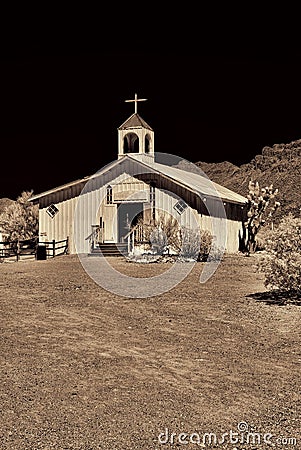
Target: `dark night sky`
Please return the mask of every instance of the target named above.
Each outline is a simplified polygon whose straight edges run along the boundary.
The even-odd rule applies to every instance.
[[[237,164],[248,162],[266,146],[301,139],[301,51],[289,51],[285,48],[264,47],[242,52],[225,49],[213,51],[201,45],[189,52],[181,48],[158,49],[146,48],[131,53],[129,44],[126,51],[107,52],[89,43],[79,44],[71,39],[67,45],[42,44],[9,46],[3,49],[0,60],[1,79],[0,126],[1,170],[0,197],[16,198],[23,190],[32,190],[37,193],[93,173],[117,157],[117,127],[133,113],[133,105],[123,102],[136,94],[149,100],[138,105],[138,112],[155,130],[155,151],[174,154],[193,162],[200,161],[215,162],[227,160]]]

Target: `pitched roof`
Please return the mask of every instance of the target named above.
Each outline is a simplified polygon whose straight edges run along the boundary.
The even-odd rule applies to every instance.
[[[98,177],[107,173],[117,166],[126,163],[128,160],[132,172],[133,163],[135,165],[147,167],[147,171],[159,174],[197,193],[202,196],[218,197],[225,201],[233,203],[245,204],[248,200],[239,194],[212,181],[200,170],[198,174],[190,171],[181,169],[177,167],[153,162],[148,163],[137,159],[133,156],[126,155],[122,158],[114,161],[104,167],[94,175],[85,177],[47,191],[33,196],[30,200],[33,201],[51,194],[58,191],[64,190],[73,186],[80,185],[84,186],[91,178]],[[125,166],[122,170],[126,169]]]
[[[194,191],[203,196],[216,197],[220,197],[222,200],[229,201],[236,203],[244,203],[248,200],[241,195],[231,190],[212,181],[200,170],[198,174],[187,170],[180,169],[176,167],[172,166],[168,166],[164,164],[154,163],[151,167],[161,173],[193,190]]]
[[[56,192],[65,190],[79,185],[83,185],[84,186],[91,178],[96,177],[97,177],[110,170],[120,162],[122,160],[116,160],[110,163],[109,163],[93,175],[84,177],[58,186],[30,197],[29,201],[34,201],[52,194]]]
[[[140,128],[142,127],[150,130],[153,131],[151,127],[144,121],[138,113],[134,113],[119,127],[118,128],[119,130],[124,129],[135,128],[139,127]]]

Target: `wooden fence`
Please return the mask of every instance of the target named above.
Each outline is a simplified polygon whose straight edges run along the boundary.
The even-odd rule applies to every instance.
[[[39,247],[44,246],[46,246],[46,254],[47,258],[49,257],[53,257],[68,253],[69,243],[69,241],[68,236],[66,239],[58,241],[53,240],[51,241],[43,242],[39,243]]]
[[[39,242],[35,239],[26,240],[22,240],[15,242],[0,242],[0,259],[11,258],[15,257],[17,261],[23,256],[27,256],[27,257],[31,255],[37,259],[46,259],[50,257],[53,257],[68,253],[69,249],[69,241],[68,236],[66,239],[58,241],[53,240],[44,242]]]

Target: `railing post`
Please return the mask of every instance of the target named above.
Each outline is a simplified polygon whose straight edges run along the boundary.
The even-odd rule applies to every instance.
[[[16,258],[18,262],[20,258],[20,243],[18,238],[17,242],[16,251]]]
[[[53,255],[51,256],[55,257],[55,240],[52,240],[52,244],[53,246],[52,251]]]

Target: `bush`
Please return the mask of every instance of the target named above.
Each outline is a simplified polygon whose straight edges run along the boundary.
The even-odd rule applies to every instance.
[[[181,228],[178,222],[175,218],[170,215],[166,214],[160,214],[155,223],[147,225],[143,224],[144,232],[146,240],[151,241],[152,249],[156,251],[157,254],[162,254],[169,251],[174,252],[179,252],[181,248]]]
[[[287,217],[283,218],[277,227],[266,235],[264,246],[266,253],[260,260],[257,269],[265,275],[265,286],[282,291],[285,291],[300,295],[301,293],[301,218],[294,218],[290,212]]]
[[[200,248],[200,234],[198,231],[191,229],[182,227],[181,231],[182,243],[181,249],[180,256],[186,259],[186,258],[193,259],[198,259]]]
[[[212,245],[213,237],[211,233],[207,230],[201,230],[200,233],[199,253],[199,255],[198,259],[201,261],[207,261]]]
[[[187,258],[194,259],[200,261],[207,261],[210,251],[212,259],[215,259],[219,253],[219,252],[212,247],[213,235],[207,230],[201,230],[199,231],[187,228],[182,228],[181,232],[182,238],[182,246],[180,256]]]
[[[206,261],[210,252],[213,238],[211,233],[206,230],[197,230],[185,227],[181,227],[178,221],[173,217],[167,214],[161,214],[159,216],[154,224],[146,224],[141,218],[138,223],[143,230],[144,241],[150,241],[152,250],[158,255],[169,254],[176,254],[185,259],[193,259],[201,261]]]

